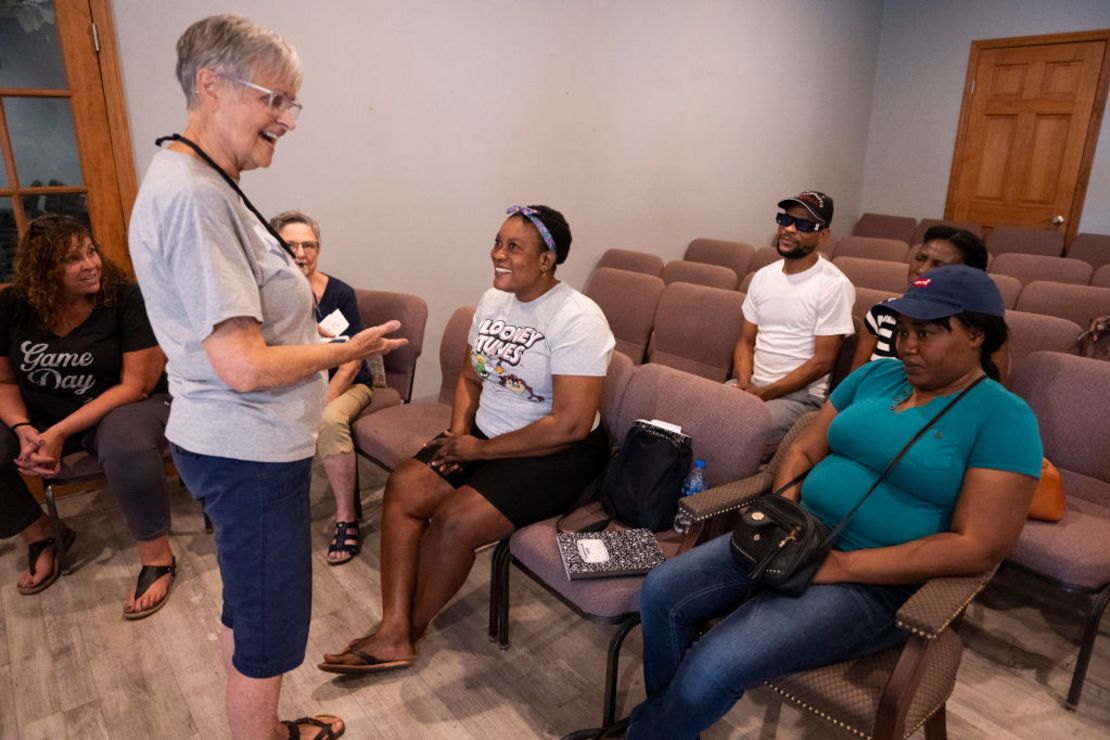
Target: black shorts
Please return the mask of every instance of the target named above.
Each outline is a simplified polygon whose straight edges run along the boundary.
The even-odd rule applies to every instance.
[[[469,486],[481,494],[518,529],[529,524],[567,512],[583,489],[603,470],[609,458],[609,437],[600,423],[587,437],[564,450],[547,456],[507,458],[466,462],[461,469],[441,476],[454,488]],[[433,457],[438,446],[433,444],[422,448],[413,458],[427,464]],[[471,433],[480,439],[488,438],[475,427]]]

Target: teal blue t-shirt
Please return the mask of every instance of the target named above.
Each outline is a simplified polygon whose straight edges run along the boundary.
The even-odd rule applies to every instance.
[[[951,517],[968,467],[1015,472],[1039,479],[1043,453],[1037,418],[1024,401],[993,380],[980,383],[915,444],[857,512],[835,544],[838,550],[855,550],[895,545],[949,530]],[[831,527],[843,518],[910,438],[956,396],[939,396],[923,406],[895,412],[891,404],[910,390],[900,360],[880,359],[868,363],[847,377],[829,398],[838,413],[828,431],[829,455],[814,467],[802,486],[803,505]]]

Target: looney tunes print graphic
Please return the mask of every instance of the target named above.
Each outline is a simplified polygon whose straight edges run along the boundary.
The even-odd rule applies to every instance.
[[[546,398],[535,394],[532,388],[525,380],[509,370],[519,365],[526,352],[545,339],[544,334],[533,327],[511,325],[500,319],[485,319],[479,328],[477,338],[472,348],[471,361],[478,376],[484,381],[498,385],[523,398],[536,403],[543,403]]]

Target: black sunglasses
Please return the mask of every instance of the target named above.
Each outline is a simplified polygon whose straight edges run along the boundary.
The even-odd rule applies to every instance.
[[[820,230],[824,226],[817,222],[810,220],[794,217],[784,212],[781,212],[776,215],[776,223],[783,227],[788,227],[794,225],[797,231],[803,233],[811,233]]]

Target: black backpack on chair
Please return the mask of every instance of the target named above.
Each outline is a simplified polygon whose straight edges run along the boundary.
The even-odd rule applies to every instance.
[[[637,420],[629,430],[620,448],[607,466],[600,488],[599,498],[608,515],[626,526],[647,528],[655,532],[670,530],[676,515],[682,484],[690,468],[692,457],[691,438],[687,435],[671,431],[642,420]]]

